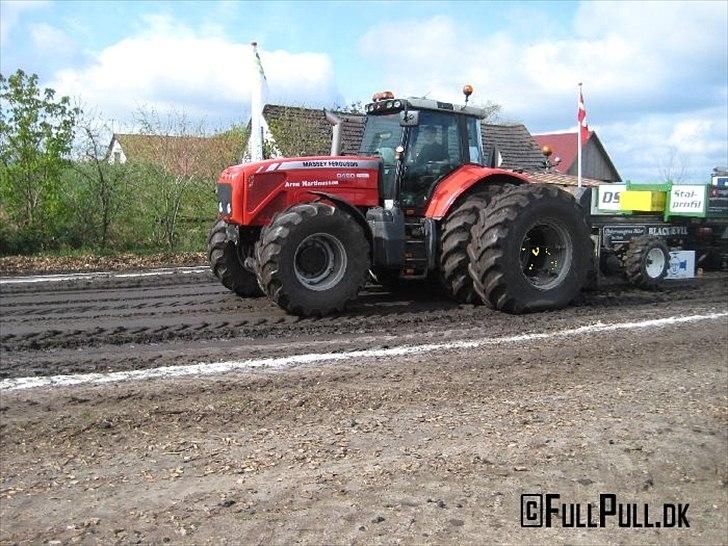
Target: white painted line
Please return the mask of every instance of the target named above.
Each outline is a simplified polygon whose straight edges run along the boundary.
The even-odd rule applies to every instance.
[[[476,348],[488,345],[513,344],[551,338],[569,337],[585,334],[622,330],[653,329],[677,324],[719,319],[728,316],[728,311],[702,315],[696,315],[607,324],[597,323],[576,328],[550,332],[526,334],[496,338],[485,338],[477,340],[466,340],[444,343],[336,353],[315,353],[263,359],[171,366],[118,372],[60,375],[55,376],[11,378],[0,381],[0,391],[20,390],[41,387],[61,387],[85,384],[101,384],[115,382],[221,374],[237,370],[257,368],[281,368],[295,365],[348,360],[360,358],[383,358],[403,356],[455,349]]]
[[[113,271],[81,273],[38,275],[18,277],[0,278],[0,285],[47,283],[78,280],[89,280],[105,278],[117,279],[146,277],[165,276],[177,274],[192,274],[203,273],[209,271],[209,266],[193,266],[189,267],[163,268],[128,273]]]

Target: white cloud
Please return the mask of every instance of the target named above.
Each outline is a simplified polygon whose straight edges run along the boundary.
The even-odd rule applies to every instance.
[[[151,106],[161,110],[184,110],[194,116],[206,117],[214,121],[242,119],[249,108],[251,85],[255,82],[250,44],[236,43],[222,37],[199,34],[163,16],[146,17],[147,28],[139,34],[122,40],[100,51],[86,68],[60,70],[49,85],[64,94],[80,97],[83,103],[99,108],[106,116],[128,119],[139,106]],[[327,55],[319,53],[293,53],[281,50],[264,51],[260,53],[267,77],[270,101],[284,103],[331,104],[338,99],[331,61]]]
[[[69,56],[77,50],[76,44],[69,36],[59,29],[46,23],[31,24],[29,30],[30,36],[37,51],[42,54],[51,54],[57,57],[62,57]]]
[[[4,47],[11,34],[19,22],[23,12],[34,10],[47,6],[49,2],[43,1],[37,1],[33,2],[18,0],[3,0],[0,4],[0,46]]]
[[[632,119],[602,124],[594,127],[623,177],[640,181],[656,181],[667,164],[674,160],[686,169],[687,178],[694,181],[706,181],[713,167],[728,164],[728,121],[724,108],[710,108],[691,112],[648,114]]]
[[[578,8],[571,37],[558,39],[521,32],[517,26],[486,36],[459,21],[440,16],[427,19],[384,23],[371,28],[360,40],[359,49],[364,56],[376,59],[387,80],[402,95],[423,95],[457,101],[461,100],[460,87],[467,82],[476,86],[476,100],[491,100],[502,105],[505,118],[523,120],[533,132],[546,132],[575,125],[577,82],[584,81],[588,116],[593,126],[608,133],[607,150],[614,156],[614,149],[636,150],[626,143],[635,142],[655,157],[666,146],[676,146],[695,157],[693,177],[709,170],[728,153],[725,119],[728,115],[728,33],[728,4],[721,2],[626,3],[584,2]],[[614,157],[617,167],[629,175],[646,166],[627,156]],[[648,125],[657,132],[648,140],[637,129]],[[619,134],[607,128],[619,125],[633,129]]]

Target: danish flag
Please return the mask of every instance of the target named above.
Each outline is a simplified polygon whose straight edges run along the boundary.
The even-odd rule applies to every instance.
[[[586,112],[584,102],[583,95],[580,87],[579,94],[578,107],[578,111],[577,118],[580,130],[580,134],[581,144],[585,144],[589,137],[589,128],[588,128]]]

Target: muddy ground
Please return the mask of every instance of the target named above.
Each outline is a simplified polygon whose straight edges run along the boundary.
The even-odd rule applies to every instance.
[[[728,534],[728,318],[722,318],[650,328],[630,328],[393,357],[242,371],[225,375],[0,392],[0,542],[209,543],[542,543],[546,542],[723,544]],[[725,273],[671,285],[658,292],[644,292],[617,284],[586,294],[569,309],[517,317],[452,303],[423,285],[395,294],[370,286],[346,315],[317,320],[291,318],[263,299],[239,300],[204,274],[1,284],[0,378],[152,368],[168,365],[391,347],[558,331],[599,322],[614,323],[728,311],[728,282]],[[595,503],[600,493],[614,493],[624,503],[689,503],[687,529],[619,529],[614,521],[605,529],[521,529],[520,496],[524,493],[558,493],[567,502]]]

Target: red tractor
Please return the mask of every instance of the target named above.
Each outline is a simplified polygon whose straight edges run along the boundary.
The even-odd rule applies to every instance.
[[[380,283],[392,286],[402,280],[437,276],[451,297],[465,303],[482,303],[512,313],[566,306],[584,285],[592,254],[591,238],[583,210],[571,194],[554,186],[531,184],[526,176],[513,171],[484,167],[480,124],[486,113],[480,108],[417,98],[397,99],[390,93],[381,93],[366,108],[366,120],[360,155],[280,158],[229,167],[218,178],[219,218],[208,239],[208,253],[213,272],[227,288],[246,298],[264,294],[288,312],[303,316],[318,316],[342,311],[373,274]]]

